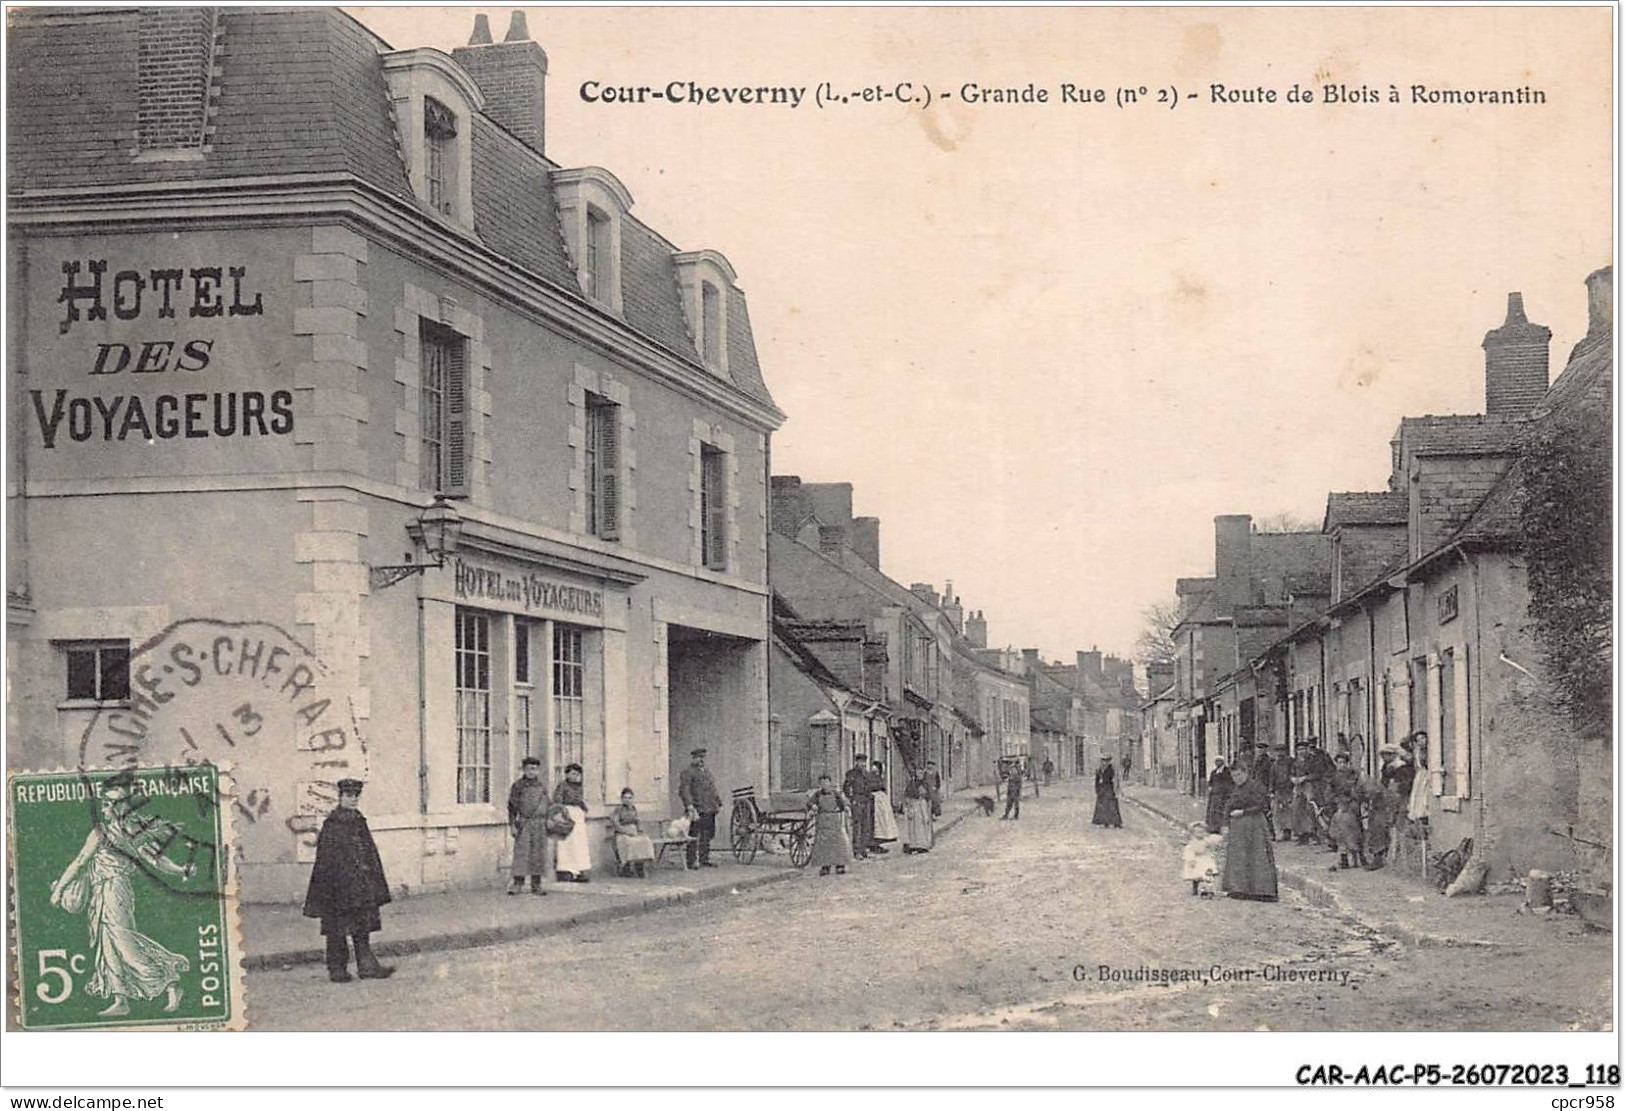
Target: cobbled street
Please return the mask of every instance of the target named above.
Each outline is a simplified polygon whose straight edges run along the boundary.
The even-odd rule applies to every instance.
[[[1019,822],[969,817],[922,857],[892,854],[856,864],[849,875],[820,878],[815,871],[731,897],[520,942],[400,958],[392,980],[331,985],[319,965],[249,975],[247,987],[253,1029],[548,1030],[868,1030],[872,1029],[1289,1030],[1599,1029],[1608,1020],[1610,983],[1588,963],[1511,949],[1410,949],[1340,920],[1285,888],[1278,904],[1194,898],[1178,877],[1180,839],[1173,827],[1125,801],[1122,831],[1091,826],[1092,792],[1071,782],[1024,801]],[[1167,984],[1101,978],[1101,965],[1131,975],[1142,968],[1199,971],[1204,980]],[[1330,976],[1332,982],[1283,981],[1280,974]]]

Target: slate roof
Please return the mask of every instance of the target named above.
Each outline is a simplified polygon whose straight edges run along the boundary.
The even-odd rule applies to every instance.
[[[1521,430],[1528,424],[1526,419],[1472,414],[1460,415],[1407,417],[1402,419],[1400,433],[1403,446],[1409,455],[1460,455],[1511,454]]]
[[[198,159],[136,161],[139,9],[20,9],[8,13],[8,192],[14,201],[34,190],[308,174],[349,174],[365,185],[414,204],[380,55],[392,48],[357,21],[335,8],[223,9],[218,108],[211,147]],[[486,246],[555,288],[561,295],[586,303],[563,241],[550,172],[560,168],[488,118],[479,115],[470,131],[475,232]],[[622,221],[622,298],[625,324],[708,375],[682,309],[673,245],[630,215]],[[762,377],[745,296],[732,287],[728,292],[728,376],[742,393],[771,407],[774,403]]]
[[[1408,520],[1408,495],[1403,492],[1331,492],[1328,497],[1322,531],[1330,532],[1339,527],[1355,525],[1405,525]]]

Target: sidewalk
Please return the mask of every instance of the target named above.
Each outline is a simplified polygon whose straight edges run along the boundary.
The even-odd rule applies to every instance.
[[[1461,946],[1491,948],[1537,948],[1549,952],[1554,945],[1569,945],[1611,951],[1611,935],[1588,929],[1577,916],[1517,914],[1523,900],[1522,894],[1445,897],[1413,875],[1401,874],[1390,867],[1371,872],[1360,869],[1329,871],[1338,858],[1320,845],[1275,844],[1279,883],[1301,893],[1310,901],[1357,925],[1418,947]],[[1182,836],[1192,822],[1204,819],[1206,801],[1169,789],[1133,785],[1123,792],[1124,799],[1175,825]]]
[[[601,875],[586,884],[548,884],[546,897],[506,896],[504,886],[404,897],[382,910],[384,928],[375,941],[375,951],[385,957],[490,945],[561,932],[575,926],[632,917],[665,907],[731,895],[803,874],[790,865],[788,855],[761,853],[751,865],[738,865],[725,844],[725,828],[712,849],[718,868],[690,871],[665,863],[643,880]],[[287,904],[247,904],[239,907],[245,954],[243,968],[251,972],[323,963],[324,957],[317,921],[303,917],[300,906]],[[944,814],[936,824],[939,838],[973,812],[975,790],[944,798]],[[864,867],[881,867],[902,855],[895,848],[891,855],[875,858]]]

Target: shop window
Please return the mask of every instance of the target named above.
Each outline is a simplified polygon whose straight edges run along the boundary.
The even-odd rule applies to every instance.
[[[458,119],[452,111],[436,100],[426,97],[424,101],[424,140],[426,200],[434,211],[448,216],[452,214],[457,162],[456,140],[458,132]]]
[[[489,803],[491,798],[491,652],[489,615],[459,608],[456,613],[455,661],[456,666],[457,802],[464,804]]]
[[[73,701],[120,702],[130,697],[130,648],[128,640],[70,642],[62,645],[65,660],[66,680],[65,699]]]
[[[564,768],[571,763],[584,764],[586,726],[585,671],[584,638],[582,629],[556,623],[553,627],[552,677],[553,711],[553,783],[563,782]]]
[[[621,493],[620,489],[619,406],[596,394],[587,394],[584,460],[584,479],[586,495],[586,525],[588,533],[603,539],[617,539],[620,533]]]
[[[467,398],[466,341],[460,334],[433,321],[420,320],[420,485],[425,490],[456,496],[466,496],[469,488]]]
[[[701,546],[705,567],[714,570],[726,570],[728,565],[727,488],[727,454],[709,445],[701,445],[702,480],[701,485]]]

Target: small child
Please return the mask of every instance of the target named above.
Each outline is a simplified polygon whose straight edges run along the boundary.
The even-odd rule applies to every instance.
[[[1183,849],[1182,866],[1182,877],[1190,882],[1192,896],[1212,897],[1218,875],[1217,848],[1222,839],[1220,835],[1209,833],[1204,822],[1197,821],[1190,824],[1191,839]]]
[[[1338,801],[1336,812],[1331,820],[1330,831],[1339,855],[1338,864],[1328,869],[1333,871],[1364,866],[1363,845],[1363,828],[1361,818],[1361,805],[1357,794],[1347,794]]]

